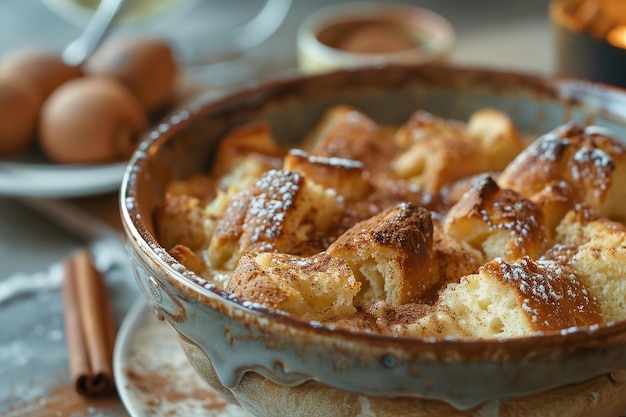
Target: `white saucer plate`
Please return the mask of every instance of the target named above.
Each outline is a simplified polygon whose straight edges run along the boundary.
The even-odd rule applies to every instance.
[[[127,162],[122,162],[103,165],[83,166],[58,165],[39,163],[28,163],[4,161],[0,163],[0,196],[39,197],[48,197],[59,198],[89,196],[115,191],[119,188],[127,166]]]
[[[186,357],[175,332],[166,322],[158,320],[150,311],[144,299],[140,299],[132,307],[124,319],[117,336],[113,360],[115,381],[119,396],[131,417],[145,417],[149,416],[164,417],[180,416],[197,417],[250,417],[250,414],[239,407],[228,403],[216,394],[205,381],[198,376]]]

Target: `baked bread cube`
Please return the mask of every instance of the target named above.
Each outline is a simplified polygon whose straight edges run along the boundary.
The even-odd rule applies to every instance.
[[[430,192],[436,192],[445,185],[485,170],[485,164],[481,149],[476,141],[471,141],[465,132],[465,124],[444,120],[422,111],[413,114],[407,123],[399,128],[394,138],[394,142],[407,146],[405,150],[392,160],[391,169],[396,178],[407,180]]]
[[[544,215],[540,207],[513,190],[500,188],[490,175],[486,174],[477,178],[473,187],[448,212],[445,220],[444,229],[450,236],[467,242],[484,253],[487,261],[499,257],[510,262],[527,255],[535,259],[539,257],[549,245],[549,236],[545,226]]]
[[[363,285],[356,304],[364,305],[374,300],[384,300],[393,307],[420,299],[434,284],[432,272],[432,251],[433,229],[430,211],[409,203],[401,203],[353,226],[328,247],[327,252],[334,257],[344,259],[351,267],[357,280]]]
[[[544,220],[548,234],[551,239],[555,239],[556,229],[567,213],[575,207],[576,201],[574,193],[571,186],[566,181],[554,181],[549,183],[540,191],[532,195],[529,199],[540,208],[544,215]]]
[[[416,142],[425,141],[430,141],[433,137],[448,136],[464,136],[467,127],[465,123],[459,120],[447,119],[437,116],[429,112],[422,110],[416,110],[407,121],[398,128],[394,136],[394,143],[400,148],[406,149]]]
[[[208,215],[205,211],[200,199],[189,195],[180,195],[166,194],[164,202],[156,207],[154,213],[154,217],[155,231],[162,246],[167,250],[169,250],[179,243],[195,251],[207,247],[215,219]]]
[[[497,181],[501,187],[513,189],[529,197],[542,190],[546,185],[555,181],[566,181],[571,187],[577,202],[586,204],[595,210],[602,216],[622,222],[626,221],[626,207],[623,203],[626,198],[626,145],[617,138],[608,130],[594,126],[585,127],[573,124],[566,124],[539,138],[523,151],[503,172]]]
[[[168,183],[166,188],[165,193],[174,196],[186,195],[198,198],[202,204],[212,200],[216,197],[216,187],[217,183],[216,179],[211,176],[203,174],[196,174],[181,180],[175,180]]]
[[[433,215],[433,274],[438,280],[437,287],[432,288],[441,287],[451,282],[456,282],[462,277],[471,274],[477,273],[480,266],[485,263],[485,256],[482,251],[474,247],[469,243],[464,240],[456,238],[445,232],[444,223],[446,221],[438,216]],[[432,295],[436,296],[436,292]]]
[[[202,258],[195,252],[186,246],[180,244],[176,244],[169,252],[177,261],[196,274],[200,276],[205,275],[206,264]]]
[[[250,187],[235,196],[227,208],[223,217],[218,220],[210,243],[208,255],[213,267],[232,269],[244,252],[279,252],[306,256],[321,251],[326,245],[330,230],[340,219],[342,205],[334,190],[323,188],[296,172],[281,170],[271,170],[267,172]]]
[[[331,256],[324,251],[311,257],[302,257],[280,253],[246,254],[241,258],[226,285],[226,289],[242,299],[262,304],[270,308],[294,314],[307,320],[327,320],[351,317],[356,311],[353,301],[361,286],[355,279],[351,269],[345,261]]]
[[[220,178],[230,173],[239,165],[246,156],[253,154],[257,154],[257,159],[261,160],[263,155],[268,159],[282,157],[282,151],[276,142],[271,131],[269,124],[262,122],[258,122],[245,125],[237,128],[228,133],[220,142],[217,149],[212,167],[212,177]]]
[[[304,140],[302,149],[314,156],[335,157],[361,161],[366,170],[373,171],[385,164],[386,157],[392,154],[393,150],[390,145],[395,129],[379,125],[355,108],[347,105],[338,105],[327,110],[318,124]]]
[[[246,188],[270,169],[281,169],[283,152],[276,143],[268,124],[260,122],[239,127],[230,132],[218,145],[212,169],[212,176],[218,179],[217,189],[225,191],[230,199],[237,193]]]
[[[283,161],[279,158],[272,158],[259,154],[251,153],[240,158],[238,164],[232,168],[230,172],[220,178],[218,185],[218,190],[224,190],[230,199],[239,192],[248,187],[257,180],[266,172],[273,169],[280,169]]]
[[[484,169],[487,171],[502,171],[523,149],[523,144],[516,128],[509,116],[505,113],[499,110],[492,108],[484,108],[473,113],[468,120],[467,129],[467,134],[471,140],[477,143],[481,151],[482,156],[485,162]]]
[[[591,219],[588,213],[579,214],[571,210],[559,226],[557,239],[562,242],[546,254],[545,258],[554,260],[574,270],[577,276],[589,289],[590,293],[599,300],[603,316],[606,321],[622,320],[626,318],[626,228],[623,224],[611,221],[605,218]]]
[[[515,337],[570,328],[576,326],[586,326],[602,323],[603,319],[599,303],[583,283],[579,280],[574,272],[553,262],[545,261],[535,261],[526,256],[511,263],[506,262],[500,258],[494,259],[480,268],[478,273],[463,277],[458,284],[451,284],[442,291],[436,305],[437,310],[453,319],[463,333],[456,336],[475,338],[502,338]]]
[[[343,158],[314,156],[298,149],[291,149],[287,154],[283,163],[283,169],[290,171],[302,173],[301,174],[326,188],[334,189],[338,195],[343,196],[351,200],[359,200],[365,198],[372,188],[372,186],[368,180],[370,174],[364,170],[363,162]]]

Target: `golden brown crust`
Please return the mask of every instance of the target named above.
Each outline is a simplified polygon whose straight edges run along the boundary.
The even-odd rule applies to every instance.
[[[344,259],[348,262],[359,280],[365,284],[365,290],[361,295],[361,304],[376,299],[384,299],[390,304],[396,306],[419,299],[433,286],[432,267],[432,247],[433,229],[430,212],[424,209],[409,203],[402,203],[367,220],[358,223],[342,235],[328,247],[328,253],[336,257]]]
[[[379,171],[382,163],[393,152],[389,145],[394,131],[384,128],[353,107],[343,105],[339,105],[328,110],[320,122],[306,140],[303,149],[315,156],[334,157],[361,161],[366,169],[370,171]]]
[[[226,289],[241,298],[250,301],[259,303],[271,308],[278,309],[307,319],[324,320],[335,319],[353,315],[356,310],[353,304],[353,300],[359,290],[360,286],[346,262],[323,252],[307,258],[280,253],[264,253],[255,255],[247,254],[242,257],[227,284]]]
[[[209,248],[209,256],[214,267],[224,267],[226,263],[231,263],[233,267],[244,252],[280,252],[301,255],[311,255],[325,248],[323,239],[327,237],[329,228],[333,226],[340,209],[340,204],[335,194],[331,193],[309,181],[299,173],[282,170],[269,170],[250,187],[243,191],[232,200],[224,215],[217,223]]]
[[[544,214],[538,206],[515,191],[508,189],[501,189],[490,176],[486,175],[476,179],[474,186],[450,210],[447,215],[444,227],[446,233],[455,238],[463,240],[485,253],[487,259],[499,257],[509,260],[514,260],[522,256],[528,255],[534,258],[539,257],[547,247],[549,242],[544,220]]]
[[[197,198],[186,195],[176,195],[166,194],[164,203],[156,208],[155,215],[155,223],[156,233],[162,245],[167,249],[173,248],[176,244],[181,244],[195,250],[202,248],[206,243],[205,221],[207,221],[201,201]]]
[[[424,111],[418,111],[412,115],[408,122],[401,126],[396,133],[394,141],[405,149],[391,163],[392,171],[397,178],[408,180],[431,192],[436,192],[444,185],[483,171],[485,166],[478,143],[471,141],[465,131],[465,124],[442,119]]]
[[[528,197],[540,192],[546,185],[555,181],[566,181],[575,192],[577,202],[585,203],[605,217],[620,219],[626,219],[626,210],[621,202],[626,196],[626,146],[619,140],[613,137],[604,129],[593,127],[586,127],[571,124],[560,127],[541,137],[522,152],[503,172],[498,181],[501,187],[514,189]]]
[[[182,196],[167,196],[165,205],[155,212],[157,226],[167,244],[179,244],[170,253],[188,268],[224,286],[239,297],[306,318],[360,331],[423,337],[508,338],[626,319],[626,282],[623,278],[626,261],[626,228],[605,218],[608,213],[618,218],[623,210],[616,200],[626,188],[626,160],[621,145],[602,129],[567,125],[539,139],[505,167],[523,145],[508,116],[492,108],[475,113],[467,124],[443,119],[426,112],[416,112],[394,135],[349,105],[330,109],[308,138],[305,151],[295,149],[279,156],[267,125],[252,125],[232,133],[220,149],[226,160],[219,176],[211,178],[217,189],[214,200],[204,206],[203,187],[206,177],[170,187]],[[195,241],[200,229],[206,239]]]
[[[514,262],[507,263],[499,259],[489,262],[480,268],[481,274],[487,274],[513,288],[518,294],[521,310],[529,316],[532,331],[551,331],[570,328],[577,326],[587,326],[600,323],[603,321],[598,301],[579,280],[571,269],[564,266],[544,261],[534,261],[526,256]]]
[[[247,155],[254,154],[279,157],[282,153],[275,140],[268,124],[263,122],[245,125],[232,131],[221,140],[215,155],[215,160],[212,167],[212,175],[216,177],[220,177],[227,174]]]
[[[206,264],[202,258],[196,253],[189,248],[181,244],[176,244],[169,252],[175,259],[187,268],[195,273],[199,275],[203,274],[206,267]]]
[[[355,160],[342,158],[313,156],[299,149],[291,149],[284,158],[283,169],[289,171],[297,172],[326,188],[334,189],[338,194],[352,200],[364,199],[371,190],[372,186],[368,180],[370,174],[365,170],[362,162]]]
[[[208,250],[208,255],[212,265],[215,268],[223,268],[236,252],[238,243],[243,233],[244,222],[246,217],[251,198],[251,194],[248,190],[244,190],[235,196],[230,202],[226,208],[222,217],[217,221],[210,243]]]

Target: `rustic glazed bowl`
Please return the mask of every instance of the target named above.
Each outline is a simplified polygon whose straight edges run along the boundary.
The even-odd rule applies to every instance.
[[[413,67],[367,68],[273,81],[217,100],[195,104],[171,115],[146,136],[131,160],[121,188],[121,211],[135,277],[154,313],[168,322],[177,331],[190,362],[217,392],[258,416],[460,416],[617,415],[626,397],[626,350],[626,321],[587,328],[573,328],[554,334],[505,340],[437,340],[355,333],[301,320],[234,297],[181,266],[162,248],[154,234],[152,212],[162,200],[166,182],[210,169],[217,142],[233,127],[256,120],[268,120],[281,144],[295,143],[311,130],[326,108],[339,102],[354,105],[379,122],[401,124],[414,110],[423,109],[442,116],[466,120],[473,111],[491,105],[508,113],[522,132],[544,133],[567,121],[590,122],[612,129],[626,139],[626,91],[579,81],[552,79],[529,75],[437,65]]]

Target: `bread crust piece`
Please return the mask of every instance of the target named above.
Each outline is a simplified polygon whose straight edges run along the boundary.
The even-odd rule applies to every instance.
[[[590,291],[599,301],[605,321],[623,320],[626,315],[626,252],[626,225],[601,218],[593,218],[587,213],[574,210],[567,214],[557,229],[559,244],[549,250],[543,257],[571,268]]]
[[[280,158],[283,153],[276,143],[268,123],[264,122],[260,122],[242,126],[233,130],[221,140],[218,146],[212,168],[212,176],[218,178],[226,175],[232,172],[241,162],[248,155],[255,154],[259,156],[274,157]]]
[[[326,111],[324,115],[313,131],[308,135],[303,144],[303,149],[313,155],[317,156],[342,158],[361,161],[365,169],[371,172],[383,172],[387,161],[393,153],[392,139],[395,129],[388,128],[380,125],[353,107],[346,105],[337,105]]]
[[[523,143],[515,126],[509,116],[505,113],[497,109],[491,108],[483,108],[473,113],[468,120],[467,129],[467,134],[472,141],[476,141],[481,151],[481,155],[485,162],[485,170],[490,171],[502,171],[523,149]]]
[[[578,202],[587,204],[603,216],[622,221],[626,220],[626,205],[622,204],[626,197],[626,145],[614,137],[605,129],[593,126],[584,127],[568,123],[542,136],[526,148],[503,172],[497,181],[501,187],[514,189],[529,198],[542,190],[546,185],[555,181],[565,181],[570,185]]]
[[[306,177],[326,188],[334,189],[339,195],[351,200],[357,200],[364,199],[372,189],[372,186],[368,180],[370,174],[365,170],[362,162],[350,159],[331,157],[314,156],[298,149],[291,149],[284,158],[283,169],[300,173]]]
[[[401,203],[371,218],[358,223],[343,234],[327,248],[328,253],[335,257],[343,259],[350,265],[358,281],[364,285],[357,302],[360,306],[374,300],[385,300],[389,305],[396,306],[418,300],[430,289],[434,282],[432,271],[432,258],[433,228],[430,211],[409,203]]]
[[[307,256],[318,252],[327,246],[324,240],[329,238],[329,229],[339,221],[342,206],[333,190],[326,189],[308,180],[299,173],[282,170],[269,170],[251,186],[235,196],[227,208],[223,217],[218,221],[210,243],[208,255],[213,267],[232,270],[241,256],[247,252],[280,252]]]
[[[166,194],[164,202],[155,209],[154,216],[156,233],[162,246],[168,250],[178,244],[186,246],[193,250],[199,250],[208,245],[207,232],[206,228],[211,226],[211,219],[207,216],[201,203],[200,199],[187,195],[178,195]]]
[[[437,311],[443,315],[449,315],[463,333],[455,336],[474,338],[516,337],[541,332],[555,331],[576,326],[587,326],[599,323],[603,320],[599,304],[584,284],[580,282],[572,270],[550,261],[534,261],[526,256],[510,263],[498,258],[485,264],[479,269],[479,273],[463,277],[459,283],[449,285],[441,294],[436,306]]]
[[[202,258],[198,254],[187,247],[181,244],[176,244],[173,248],[168,251],[174,258],[188,269],[201,276],[205,274],[206,264]]]
[[[454,238],[466,241],[474,247],[483,251],[487,260],[499,257],[512,261],[526,255],[537,259],[549,245],[549,238],[542,210],[535,204],[520,194],[510,189],[501,189],[489,175],[484,175],[476,178],[474,185],[450,210],[447,215],[444,226],[445,233]]]
[[[445,185],[484,171],[501,171],[524,147],[516,129],[508,115],[496,109],[484,108],[472,114],[467,124],[454,120],[447,120],[424,111],[418,111],[412,114],[409,120],[396,131],[394,141],[399,148],[404,149],[392,162],[391,166],[396,177],[409,180],[431,192],[437,192]]]
[[[403,152],[398,155],[391,163],[392,172],[398,178],[407,180],[431,192],[436,192],[444,185],[485,170],[485,165],[478,143],[469,139],[466,133],[466,125],[461,122],[442,119],[424,111],[419,111],[414,113],[408,121],[398,129],[394,138],[395,143],[404,148]]]
[[[355,279],[351,269],[345,261],[331,256],[327,253],[322,252],[311,257],[301,257],[280,253],[245,254],[240,260],[227,283],[226,290],[246,300],[259,303],[271,308],[291,313],[308,320],[329,320],[349,317],[356,312],[353,301],[361,286]]]
[[[437,277],[437,282],[433,287],[429,296],[430,299],[437,297],[437,291],[444,286],[452,282],[458,282],[464,276],[477,273],[479,267],[485,263],[485,256],[481,250],[474,247],[464,240],[455,238],[444,231],[444,220],[437,215],[433,215],[433,275]],[[432,300],[424,300],[429,302]]]

